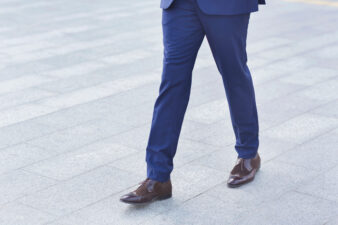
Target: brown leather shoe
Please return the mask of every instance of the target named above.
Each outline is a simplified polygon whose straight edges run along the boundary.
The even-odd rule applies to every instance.
[[[237,161],[235,166],[231,172],[229,178],[227,182],[228,186],[229,187],[233,188],[238,187],[253,180],[257,171],[259,170],[260,166],[260,157],[258,153],[257,153],[255,157],[250,159],[237,158]]]
[[[124,202],[125,203],[133,204],[148,203],[157,200],[162,200],[170,198],[172,195],[172,187],[170,179],[169,180],[165,182],[161,182],[153,180],[152,180],[148,178],[138,184],[141,184],[137,189],[125,195],[121,196],[120,201]]]

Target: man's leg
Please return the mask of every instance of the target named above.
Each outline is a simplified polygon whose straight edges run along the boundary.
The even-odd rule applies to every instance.
[[[246,42],[248,25],[250,14],[232,15],[220,15],[216,16],[203,14],[203,12],[198,10],[208,41],[218,68],[222,76],[226,94],[228,100],[233,128],[236,138],[236,143],[235,148],[239,157],[247,159],[255,157],[258,149],[259,142],[258,135],[259,131],[257,111],[256,106],[254,89],[250,72],[247,65]]]
[[[163,10],[162,20],[164,51],[163,68],[162,79],[159,90],[159,95],[156,100],[154,107],[152,123],[148,143],[146,150],[147,173],[147,177],[153,180],[163,182],[168,180],[173,169],[173,159],[176,152],[177,145],[184,116],[189,100],[193,67],[195,62],[196,56],[204,37],[204,32],[192,3],[188,0],[182,1],[179,0],[167,10]]]

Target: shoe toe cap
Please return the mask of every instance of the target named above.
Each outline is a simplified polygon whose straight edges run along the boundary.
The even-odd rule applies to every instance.
[[[128,203],[137,203],[141,202],[142,198],[141,196],[137,196],[134,192],[130,192],[130,193],[124,195],[120,197],[120,201]]]
[[[227,182],[228,185],[232,186],[236,186],[241,184],[245,181],[241,178],[239,177],[230,177]]]

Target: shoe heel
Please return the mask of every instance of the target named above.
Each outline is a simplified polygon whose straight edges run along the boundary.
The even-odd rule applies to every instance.
[[[171,193],[166,195],[160,196],[159,195],[158,200],[164,200],[172,197],[172,194]]]

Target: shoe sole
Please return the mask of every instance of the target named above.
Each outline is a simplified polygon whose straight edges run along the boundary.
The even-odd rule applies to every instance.
[[[157,200],[161,201],[162,200],[168,199],[172,197],[172,194],[166,194],[168,195],[159,196],[152,199],[151,201],[138,203],[139,202],[132,202],[124,201],[120,199],[121,202],[134,205],[143,205],[151,203]]]
[[[235,184],[227,184],[228,187],[232,188],[236,188],[249,183],[253,181],[255,177],[255,176],[251,179],[246,181],[246,182],[239,184],[233,185]],[[258,168],[255,175],[257,174],[260,168],[259,166]]]

